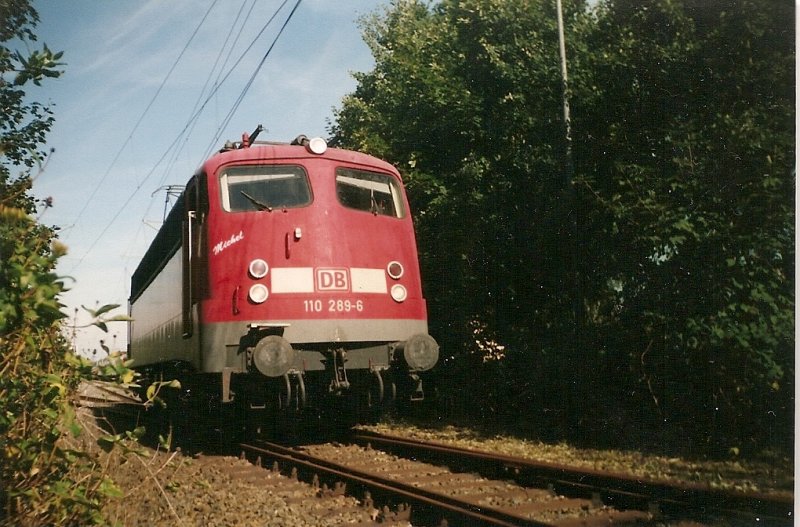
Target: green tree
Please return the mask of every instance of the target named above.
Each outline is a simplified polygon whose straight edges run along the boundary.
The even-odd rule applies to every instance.
[[[38,86],[44,78],[53,78],[60,75],[58,60],[62,57],[62,53],[54,53],[45,46],[25,53],[9,48],[9,43],[25,44],[37,41],[33,29],[38,21],[38,15],[35,10],[27,1],[19,2],[1,2],[0,7],[0,60],[0,106],[3,110],[3,118],[0,122],[0,152],[2,159],[0,166],[0,184],[3,190],[3,206],[19,208],[30,214],[35,211],[35,199],[29,194],[31,176],[30,169],[43,161],[47,154],[41,148],[53,122],[51,109],[40,103],[26,101],[24,86],[32,82]],[[26,169],[20,174],[12,174],[11,166]]]
[[[365,37],[377,62],[373,71],[357,75],[358,89],[344,100],[331,131],[336,143],[365,150],[396,163],[404,173],[414,209],[433,326],[447,351],[445,365],[454,399],[483,398],[491,416],[516,420],[520,413],[555,410],[570,418],[540,423],[540,430],[557,425],[623,438],[628,432],[649,428],[655,438],[667,431],[705,448],[764,443],[791,434],[794,230],[793,225],[793,7],[763,0],[728,3],[663,0],[565,3],[576,167],[577,210],[569,209],[564,180],[564,141],[554,4],[536,1],[446,0],[432,6],[412,1],[395,1],[385,13],[365,20]],[[580,332],[574,330],[567,214],[577,214],[580,234],[577,262],[582,283]]]
[[[79,433],[70,398],[81,378],[79,365],[60,333],[61,312],[58,297],[65,287],[54,271],[57,260],[66,250],[55,239],[55,230],[38,223],[32,216],[39,207],[48,206],[50,201],[37,201],[30,192],[35,170],[41,170],[47,154],[42,147],[54,120],[50,108],[26,98],[26,88],[59,75],[61,53],[54,53],[45,46],[35,50],[37,13],[27,1],[1,1],[0,6],[0,104],[3,116],[0,122],[0,402],[0,525],[85,525],[99,522],[99,498],[116,490],[85,454],[69,449],[62,440],[66,432]],[[90,476],[74,481],[75,467],[85,467]],[[14,51],[11,46],[25,47],[26,52]]]
[[[547,405],[559,405],[560,393],[534,390],[567,343],[563,336],[571,324],[571,303],[567,286],[561,238],[564,211],[558,200],[563,190],[560,85],[554,5],[538,2],[513,2],[487,1],[444,2],[430,9],[420,2],[397,2],[384,17],[367,20],[365,34],[377,62],[374,71],[358,76],[359,86],[337,113],[333,140],[389,159],[403,170],[416,214],[423,270],[434,330],[452,356],[447,365],[494,369],[501,376],[524,372],[530,373],[479,384],[479,388],[462,382],[463,390],[486,390],[483,399],[501,404],[508,384],[527,385],[522,392],[553,394]],[[484,364],[483,355],[493,341],[524,363],[521,368]],[[573,33],[586,29],[586,15],[580,6],[570,6]],[[467,393],[456,393],[452,397],[466,401]],[[523,398],[512,402],[528,406]]]
[[[629,381],[622,385],[639,422],[648,410],[653,421],[667,421],[676,434],[693,433],[699,441],[719,448],[784,435],[791,429],[793,321],[794,192],[793,11],[791,5],[755,0],[727,4],[668,1],[629,2],[620,0],[600,5],[598,31],[593,35],[592,82],[605,104],[579,107],[581,140],[577,142],[590,217],[588,250],[582,258],[594,272],[590,287],[606,333],[612,365]]]

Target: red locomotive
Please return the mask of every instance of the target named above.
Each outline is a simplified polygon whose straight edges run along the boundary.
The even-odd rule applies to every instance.
[[[181,382],[179,401],[194,408],[213,408],[228,416],[230,408],[246,412],[328,407],[323,402],[338,401],[341,409],[374,409],[390,399],[422,399],[422,373],[432,368],[438,360],[438,345],[427,332],[426,304],[422,294],[413,224],[400,175],[392,165],[367,155],[328,147],[323,139],[300,136],[290,144],[254,142],[261,127],[251,137],[244,133],[241,143],[229,143],[203,165],[190,181],[131,278],[129,355],[147,380],[178,378]]]

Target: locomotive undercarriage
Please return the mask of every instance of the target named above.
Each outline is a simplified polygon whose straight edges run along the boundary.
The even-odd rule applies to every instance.
[[[287,377],[276,383],[284,388],[287,400],[295,400],[294,406],[305,407],[309,402],[329,396],[340,397],[352,392],[370,394],[370,406],[378,405],[386,399],[392,401],[398,396],[412,401],[424,399],[420,373],[431,369],[438,359],[438,345],[427,333],[419,333],[398,342],[348,341],[291,343],[285,337],[289,324],[254,324],[249,325],[247,333],[239,339],[234,358],[229,345],[227,376],[240,372],[259,374],[274,386],[277,378]],[[233,397],[226,389],[232,384],[223,381],[223,400]],[[335,332],[339,334],[344,326],[338,326]],[[308,392],[307,386],[314,391],[313,395]],[[292,406],[281,403],[281,408]],[[311,379],[310,384],[305,381],[306,377]]]
[[[403,358],[404,343],[351,343],[291,345],[278,334],[252,331],[243,341],[241,352],[244,359],[243,373],[229,369],[222,375],[232,377],[230,382],[223,380],[223,400],[233,400],[237,397],[236,378],[243,379],[246,384],[237,390],[249,394],[258,393],[261,386],[269,386],[278,396],[270,396],[277,411],[296,411],[333,402],[358,400],[356,405],[372,409],[394,404],[396,400],[419,401],[424,399],[422,377]]]
[[[417,371],[408,363],[409,348],[427,347],[427,353],[438,356],[438,347],[430,336],[416,336],[406,341],[393,343],[347,343],[290,345],[277,331],[254,328],[240,341],[239,367],[224,367],[221,372],[200,372],[184,361],[152,366],[144,372],[143,385],[178,380],[181,388],[162,387],[158,395],[166,404],[166,409],[159,409],[176,429],[190,436],[219,437],[225,442],[252,436],[296,433],[299,427],[333,430],[373,421],[389,409],[423,400],[423,371]]]

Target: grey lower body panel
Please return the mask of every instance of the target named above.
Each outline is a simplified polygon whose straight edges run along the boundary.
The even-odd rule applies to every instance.
[[[254,330],[267,331],[284,337],[297,352],[298,359],[295,368],[299,371],[325,370],[323,351],[341,348],[348,350],[348,370],[375,367],[388,367],[390,358],[390,345],[407,339],[414,335],[428,332],[427,322],[423,320],[404,319],[344,320],[307,320],[228,322],[203,325],[201,338],[202,348],[201,368],[203,372],[221,372],[226,367],[240,372],[247,371],[248,360],[247,356],[248,336]]]

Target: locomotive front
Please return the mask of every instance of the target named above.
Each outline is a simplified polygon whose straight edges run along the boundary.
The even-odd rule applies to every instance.
[[[213,156],[185,189],[182,206],[180,257],[180,317],[173,310],[158,316],[147,302],[131,302],[132,317],[147,312],[146,319],[160,319],[137,332],[132,327],[131,354],[137,364],[181,364],[181,370],[194,373],[194,393],[218,394],[220,403],[238,402],[248,409],[297,409],[336,400],[374,409],[393,399],[423,399],[422,379],[438,360],[438,345],[428,333],[426,306],[422,294],[413,226],[400,176],[391,165],[364,154],[327,147],[323,140],[301,138],[291,145],[253,144],[246,140]],[[180,339],[174,335],[180,318]],[[177,279],[177,263],[170,273]],[[159,287],[157,278],[148,287]],[[169,272],[167,264],[158,273]]]

